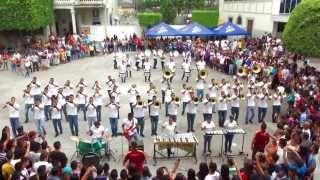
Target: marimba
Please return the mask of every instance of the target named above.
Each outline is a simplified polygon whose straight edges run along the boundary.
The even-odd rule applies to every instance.
[[[236,128],[234,129],[224,129],[224,133],[226,134],[230,134],[231,132],[231,134],[242,135],[242,143],[241,152],[240,150],[239,154],[229,154],[226,156],[230,156],[243,155],[244,153],[243,148],[244,150],[244,143],[246,132],[244,129],[240,128]]]
[[[168,158],[168,156],[163,153],[162,150],[166,150],[168,148],[175,148],[175,153],[173,157],[174,158],[182,158],[193,157],[197,162],[196,151],[196,147],[198,144],[198,140],[194,134],[190,133],[185,133],[181,134],[176,134],[172,136],[156,136],[154,139],[154,151],[153,156],[154,162],[156,165],[158,159],[164,158]],[[185,152],[181,155],[178,154],[178,150],[181,150]]]
[[[223,152],[223,146],[224,138],[223,140],[225,132],[224,133],[223,129],[214,129],[213,131],[209,132],[208,131],[205,135],[217,136],[221,136],[221,146],[220,151],[218,155],[213,155],[214,157],[218,157],[222,156]]]

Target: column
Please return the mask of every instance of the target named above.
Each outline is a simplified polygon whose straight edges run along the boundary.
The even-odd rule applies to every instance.
[[[72,24],[73,34],[77,34],[76,21],[75,14],[75,10],[73,7],[71,10],[71,18]]]

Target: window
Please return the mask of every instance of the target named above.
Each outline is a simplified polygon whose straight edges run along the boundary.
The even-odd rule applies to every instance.
[[[282,14],[284,14],[291,13],[296,6],[302,1],[300,0],[281,0],[280,3],[280,9],[279,13]]]
[[[228,17],[228,22],[232,22],[231,23],[233,22],[233,17]]]
[[[239,15],[237,18],[237,23],[238,25],[242,25],[242,17]]]
[[[99,9],[93,9],[92,12],[92,25],[100,25],[101,24],[100,19],[99,13]]]

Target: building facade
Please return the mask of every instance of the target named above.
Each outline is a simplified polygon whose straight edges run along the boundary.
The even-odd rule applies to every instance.
[[[266,33],[271,33],[275,36],[280,36],[289,18],[289,16],[293,9],[299,4],[301,0],[219,0],[219,15],[221,21],[232,21],[232,22],[240,25],[254,36],[258,36],[262,35]]]
[[[99,35],[106,34],[106,27],[112,23],[112,16],[117,7],[117,0],[54,0],[54,8],[55,18],[52,25],[50,27],[51,33],[61,36],[68,32],[75,34],[82,33],[82,32]]]

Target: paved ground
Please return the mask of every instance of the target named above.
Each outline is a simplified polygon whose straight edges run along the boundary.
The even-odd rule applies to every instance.
[[[106,76],[111,75],[117,77],[118,72],[112,69],[112,60],[111,56],[100,56],[98,57],[81,59],[71,63],[54,67],[47,71],[39,72],[34,74],[40,81],[42,85],[47,84],[49,78],[54,77],[59,85],[62,85],[67,79],[71,80],[74,84],[78,82],[81,77],[84,77],[87,83],[92,87],[94,80],[98,80],[103,86],[105,96],[106,94],[105,87]],[[22,108],[22,91],[31,79],[18,76],[9,72],[0,72],[0,104],[4,103],[12,96],[16,96]],[[145,96],[148,85],[143,80],[143,73],[141,72],[134,72],[133,77],[125,84],[121,84],[120,90],[122,94],[120,98],[121,105],[120,116],[123,119],[129,111],[128,98],[127,90],[132,83],[136,83],[139,91]],[[52,122],[50,121],[46,123],[46,127],[48,134],[47,139],[50,145],[57,140],[62,141],[63,149],[70,159],[75,149],[75,143],[69,139],[70,133],[69,127],[65,120],[63,120],[64,135],[54,138],[54,132]],[[157,166],[153,166],[152,156],[153,150],[153,141],[150,135],[150,123],[148,117],[146,120],[144,144],[146,152],[149,156],[148,164],[153,171],[156,167],[165,166],[172,167],[174,160],[161,160]],[[111,146],[115,153],[117,161],[109,161],[112,168],[122,168],[121,159],[121,155],[127,152],[128,145],[126,140],[122,139],[120,136],[111,140]],[[253,125],[244,125],[245,104],[242,104],[240,116],[240,124],[248,133],[245,139],[244,148],[245,152],[250,152],[250,141],[253,134],[258,128],[257,118]],[[202,120],[202,111],[199,107],[196,124],[197,124],[196,135],[200,141],[197,154],[199,158],[198,163],[205,160],[201,155],[203,147],[202,143],[203,139],[199,128],[199,124]],[[180,171],[184,171],[190,168],[194,168],[198,169],[198,165],[191,159],[182,159]],[[82,116],[80,116],[80,137],[84,139],[91,138],[85,133],[88,127],[87,123],[83,121]],[[186,132],[186,117],[178,114],[178,132]],[[182,81],[180,81],[181,74],[179,69],[178,75],[174,80],[174,88],[177,93],[181,91]],[[157,86],[159,92],[160,86],[161,72],[158,70],[153,73],[152,80]],[[220,138],[214,137],[212,141],[214,154],[218,153],[221,145]],[[217,79],[230,78],[223,74],[215,71],[210,71],[208,79],[213,77]],[[2,121],[0,128],[9,124],[6,111],[0,111],[0,117]],[[235,137],[233,147],[233,152],[238,152],[241,147],[241,137]],[[103,109],[103,125],[109,128],[110,126],[106,116],[106,109]],[[23,124],[27,130],[36,128],[32,121],[27,124]],[[224,160],[222,158],[214,158],[212,159],[220,165]],[[267,121],[270,122],[271,108],[268,109]],[[162,109],[160,119],[163,123],[165,120]],[[195,73],[194,73],[190,84],[195,84]],[[269,130],[274,129],[274,125],[268,122]],[[214,119],[217,123],[217,114],[214,114]],[[238,158],[238,159],[241,164],[241,158]],[[103,100],[106,104],[107,99]],[[21,122],[25,121],[22,118]]]

